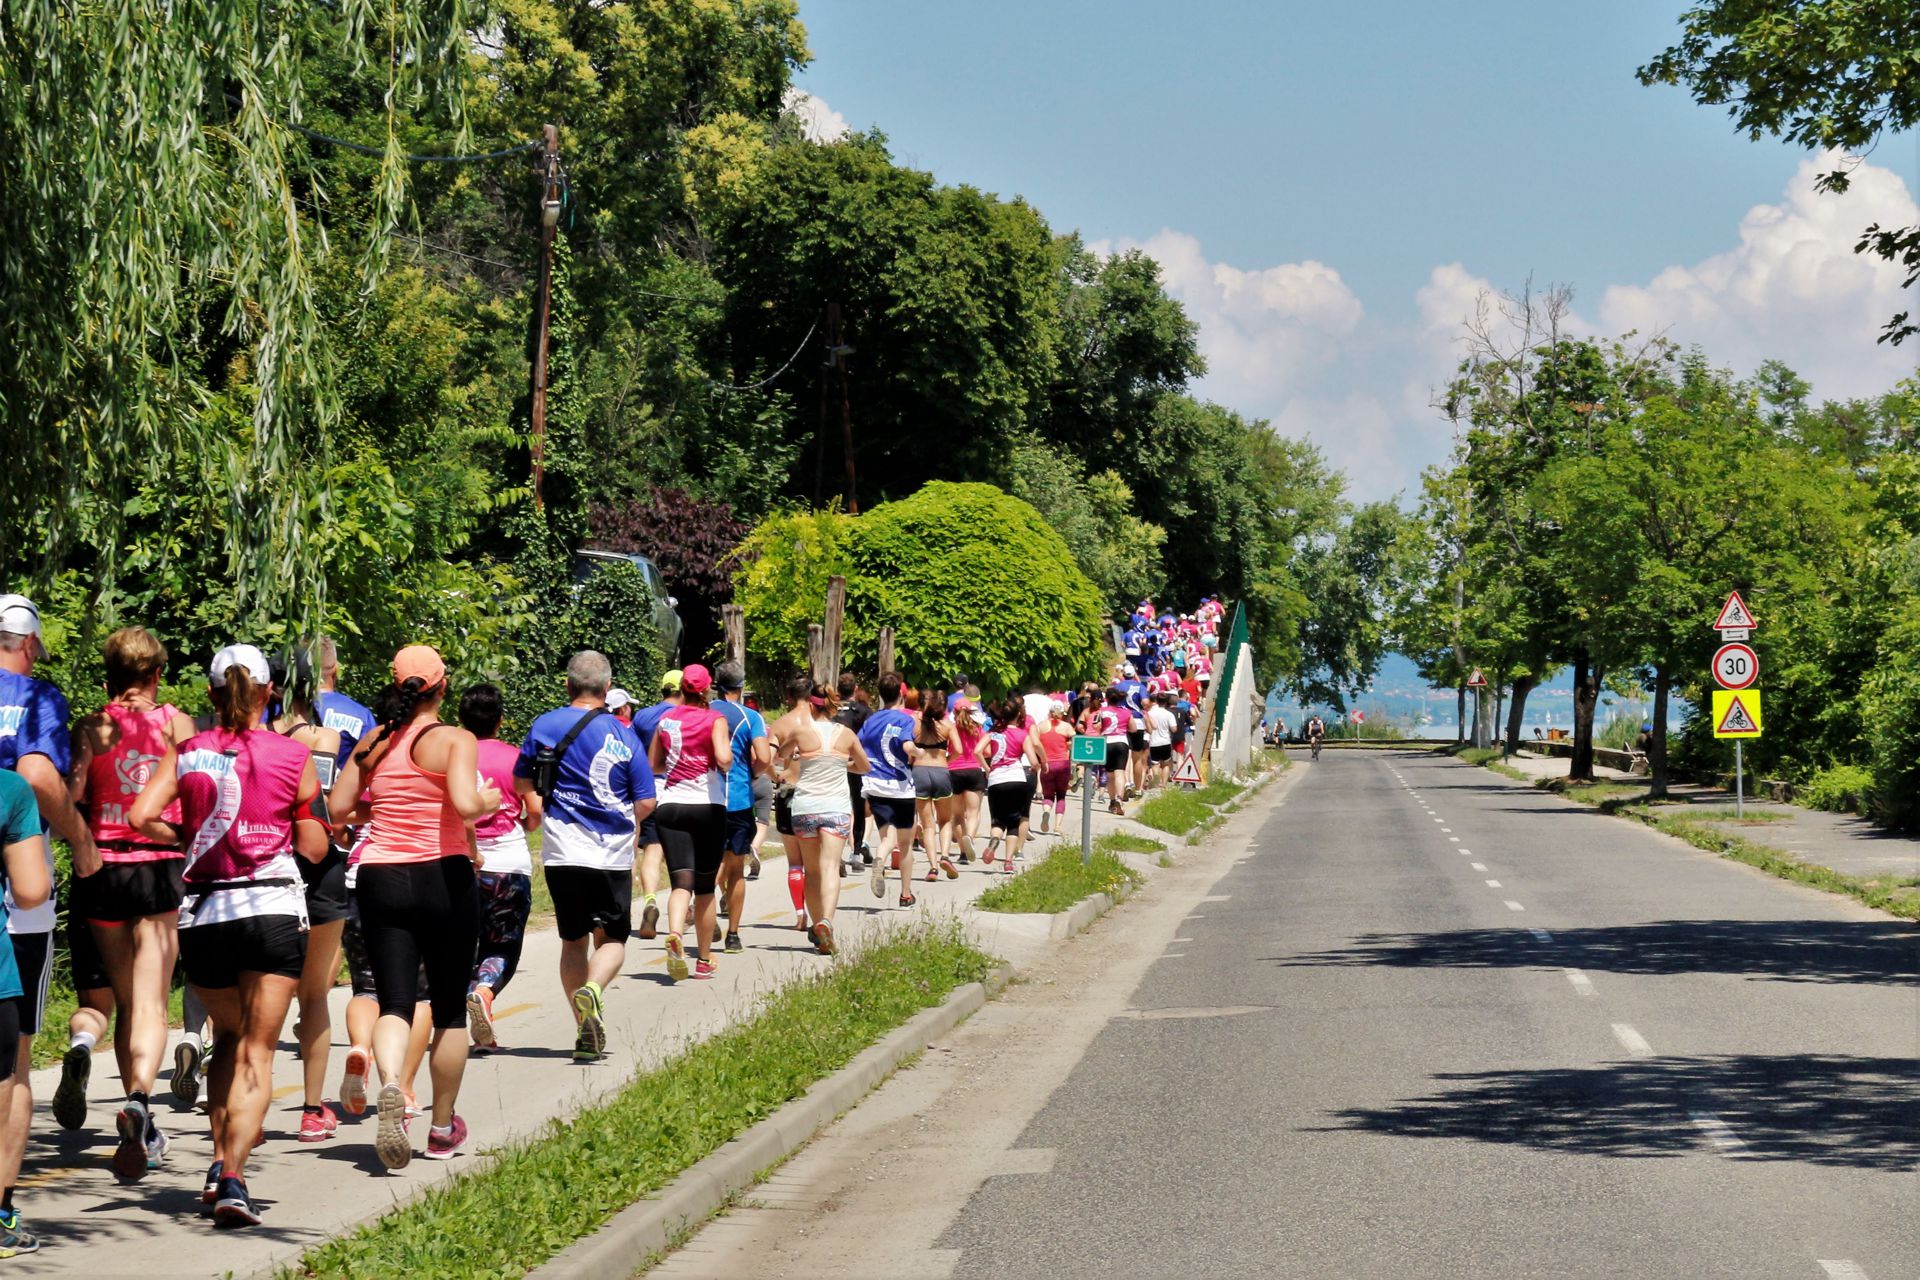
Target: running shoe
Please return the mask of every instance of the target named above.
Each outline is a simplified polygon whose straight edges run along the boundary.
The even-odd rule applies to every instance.
[[[0,1258],[8,1258],[37,1251],[40,1246],[37,1237],[23,1228],[17,1209],[0,1214]]]
[[[688,968],[682,938],[677,934],[670,934],[665,941],[667,971],[671,980],[677,983],[686,979],[688,975]]]
[[[1109,801],[1109,814],[1116,816],[1125,816],[1125,810],[1119,801]]]
[[[807,915],[804,910],[796,912],[796,922],[794,927],[798,930],[804,931],[807,926]]]
[[[716,976],[716,966],[709,960],[703,958],[696,960],[692,970],[691,977],[696,980],[709,980]]]
[[[260,1224],[261,1218],[258,1209],[250,1199],[244,1183],[237,1178],[223,1176],[219,1182],[213,1209],[215,1225],[230,1227],[252,1226]]]
[[[724,927],[716,919],[716,924],[714,934],[712,939],[712,943],[718,945],[724,943],[725,933]]]
[[[903,888],[898,905],[903,908],[911,908],[917,904],[917,897]]]
[[[810,931],[815,946],[821,955],[834,956],[836,948],[831,923],[823,922]]]
[[[219,1188],[224,1172],[224,1163],[216,1159],[210,1166],[206,1176],[201,1198],[203,1204],[212,1205],[218,1197]]]
[[[958,870],[953,861],[949,858],[943,856],[938,861],[938,867],[950,880],[958,877]],[[932,881],[935,877],[930,871],[928,879]],[[961,861],[966,861],[964,854]]]
[[[597,984],[588,982],[573,993],[572,1004],[578,1018],[578,1033],[574,1050],[574,1061],[588,1061],[604,1056],[606,1040],[603,1018],[604,1012],[601,991]]]
[[[924,880],[930,883],[939,881],[940,873],[938,867],[929,867]]]
[[[170,1147],[170,1140],[165,1133],[155,1126],[152,1133],[145,1143],[146,1167],[149,1172],[160,1168]]]
[[[750,881],[756,881],[759,877],[761,869],[761,858],[756,854],[750,854],[749,859],[749,866],[746,878]]]
[[[660,914],[658,904],[654,901],[650,900],[645,903],[638,932],[638,937],[644,940],[651,940],[657,936],[657,927]]]
[[[379,1091],[377,1101],[378,1125],[375,1138],[376,1153],[384,1166],[391,1171],[405,1168],[410,1162],[413,1153],[407,1129],[407,1101],[404,1093],[397,1084],[387,1083]]]
[[[744,953],[744,944],[738,932],[729,932],[726,936],[724,950],[728,953],[735,954]]]
[[[437,1160],[447,1160],[460,1153],[466,1146],[469,1134],[465,1121],[455,1113],[445,1134],[435,1128],[430,1128],[425,1158]]]
[[[302,1143],[316,1143],[326,1141],[336,1136],[339,1121],[331,1109],[323,1103],[318,1111],[303,1109],[298,1139]]]
[[[423,1114],[423,1110],[418,1104],[416,1096],[412,1093],[403,1091],[404,1103],[404,1117],[409,1122]]]
[[[345,1060],[344,1071],[339,1091],[341,1103],[348,1114],[357,1116],[365,1113],[367,1102],[367,1085],[370,1063],[369,1051],[364,1047],[354,1046],[348,1049]]]
[[[129,1098],[116,1114],[116,1126],[119,1136],[119,1143],[111,1159],[111,1167],[116,1177],[125,1183],[137,1180],[148,1172],[146,1137],[149,1118],[148,1106],[137,1099]]]
[[[72,1045],[62,1057],[61,1078],[52,1099],[51,1108],[53,1116],[62,1127],[69,1130],[77,1129],[84,1123],[86,1115],[87,1091],[90,1078],[91,1052],[84,1046]]]
[[[176,1047],[174,1054],[174,1066],[171,1089],[176,1105],[183,1109],[191,1109],[199,1099],[204,1049],[197,1039],[183,1039]]]
[[[476,986],[467,997],[468,1028],[473,1042],[476,1046],[491,1049],[497,1044],[492,1015],[493,991],[490,986],[483,984]]]
[[[886,891],[887,869],[877,864],[873,869],[870,879],[872,893],[877,898],[884,898]]]
[[[717,917],[722,920],[729,918],[729,913],[730,907],[727,899],[723,894],[720,899],[717,905]]]

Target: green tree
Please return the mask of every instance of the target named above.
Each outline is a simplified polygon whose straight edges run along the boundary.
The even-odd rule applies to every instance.
[[[1009,460],[1009,493],[1034,507],[1067,545],[1078,565],[1098,587],[1105,607],[1117,614],[1128,610],[1135,600],[1160,594],[1165,581],[1162,554],[1165,530],[1132,514],[1134,495],[1124,479],[1111,469],[1087,478],[1078,461],[1038,442],[1015,445]]]

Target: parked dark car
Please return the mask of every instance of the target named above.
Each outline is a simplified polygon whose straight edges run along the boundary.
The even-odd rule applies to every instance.
[[[569,574],[576,584],[584,582],[608,565],[625,564],[637,570],[645,582],[652,599],[655,625],[664,645],[668,663],[679,665],[683,623],[676,611],[677,599],[669,594],[657,566],[646,555],[593,549],[575,551]]]

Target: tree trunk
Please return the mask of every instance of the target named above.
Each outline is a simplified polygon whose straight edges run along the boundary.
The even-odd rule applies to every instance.
[[[1652,798],[1664,798],[1668,791],[1668,754],[1667,750],[1668,708],[1671,678],[1666,665],[1655,665],[1655,677],[1652,737],[1648,749]]]
[[[1467,740],[1466,725],[1466,708],[1467,688],[1463,681],[1457,688],[1456,723],[1456,743],[1463,746]]]
[[[1604,674],[1599,665],[1591,661],[1589,654],[1583,649],[1576,654],[1573,661],[1574,685],[1574,720],[1572,757],[1568,778],[1575,782],[1594,782],[1594,721]]]
[[[1475,727],[1473,737],[1473,746],[1482,749],[1491,747],[1495,734],[1496,716],[1494,700],[1486,686],[1474,689]]]
[[[1506,726],[1505,751],[1509,755],[1519,750],[1525,706],[1529,695],[1538,682],[1534,675],[1516,678],[1512,686]]]

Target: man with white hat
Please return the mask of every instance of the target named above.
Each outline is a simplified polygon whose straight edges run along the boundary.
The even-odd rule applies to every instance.
[[[52,683],[32,676],[36,662],[46,657],[39,610],[25,595],[0,595],[0,767],[16,773],[31,786],[44,824],[69,844],[75,876],[93,875],[101,864],[90,830],[72,802],[65,778],[71,766],[70,710],[67,700]],[[19,1069],[14,1072],[0,1129],[0,1228],[10,1229],[12,1189],[17,1182],[32,1112],[30,1073],[24,1067],[32,1061],[32,1041],[44,1013],[51,968],[56,909],[53,899],[27,912],[16,909],[10,890],[6,898],[7,923],[21,979]],[[50,842],[44,842],[50,876],[53,870]]]

